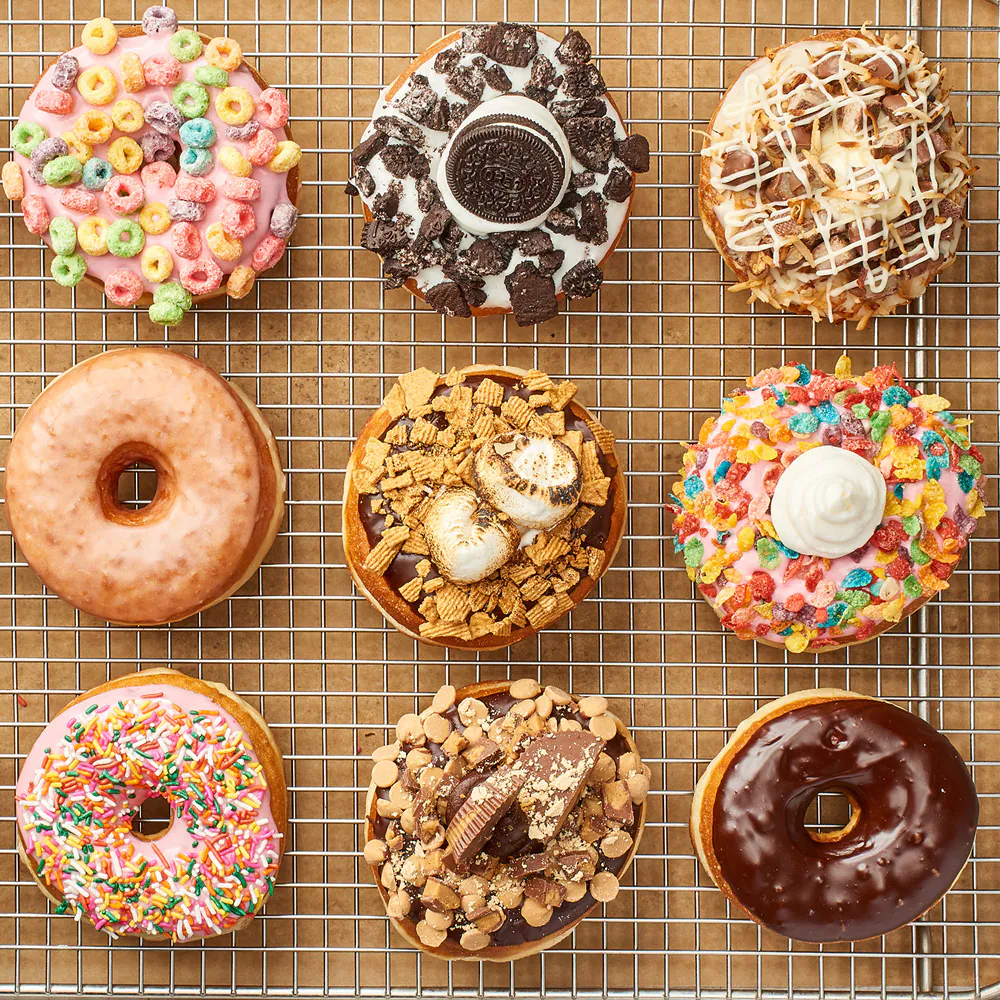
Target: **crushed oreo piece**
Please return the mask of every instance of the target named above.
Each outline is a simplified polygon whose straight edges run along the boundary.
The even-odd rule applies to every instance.
[[[583,197],[580,208],[579,238],[585,242],[596,244],[606,243],[608,237],[606,201],[597,191],[589,193]]]
[[[392,181],[386,191],[376,196],[371,207],[372,215],[378,218],[391,219],[395,217],[399,210],[399,199],[402,192],[402,185],[397,181]]]
[[[607,171],[608,163],[613,151],[615,125],[611,118],[605,117],[575,117],[566,122],[564,130],[574,156],[586,168],[602,173]]]
[[[593,260],[583,260],[567,271],[562,278],[562,289],[567,298],[588,298],[594,295],[603,282],[603,274],[599,266]]]
[[[410,170],[411,163],[417,152],[411,145],[390,145],[381,150],[380,156],[386,168],[394,177],[401,179],[407,176]]]
[[[478,46],[479,51],[494,61],[506,65],[522,68],[527,67],[538,50],[536,31],[533,27],[507,22],[499,22],[490,26]]]
[[[352,152],[352,166],[355,171],[364,166],[379,152],[385,148],[388,142],[388,136],[382,132],[376,130],[368,138],[361,141]]]
[[[565,194],[559,206],[564,211],[569,212],[581,202],[582,196],[575,190],[569,189]]]
[[[361,244],[364,248],[376,253],[387,255],[410,242],[408,235],[404,226],[397,222],[377,218],[364,224],[361,235]]]
[[[597,96],[605,93],[607,88],[599,70],[592,64],[588,63],[583,65],[572,65],[565,67],[563,88],[570,97],[585,98]]]
[[[468,25],[461,30],[461,47],[463,52],[474,52],[478,51],[482,43],[490,28],[488,23],[482,24]]]
[[[422,177],[417,182],[417,199],[418,209],[422,212],[428,212],[433,204],[441,200],[440,192],[435,182],[428,177]]]
[[[532,230],[517,232],[517,247],[524,256],[536,256],[553,248],[553,243],[550,235],[543,230],[537,228]]]
[[[640,173],[647,172],[650,167],[650,156],[648,140],[642,134],[633,134],[621,141],[615,143],[615,152],[625,165],[634,172]]]
[[[551,103],[549,110],[561,125],[576,117],[601,117],[607,113],[607,104],[598,97],[586,98],[562,99]]]
[[[546,219],[546,224],[551,231],[561,235],[575,235],[577,230],[577,222],[573,215],[558,208],[551,211]]]
[[[401,118],[390,115],[383,115],[373,121],[374,127],[379,131],[391,137],[413,146],[422,145],[424,141],[424,134],[418,126]]]
[[[622,167],[614,167],[603,187],[604,196],[613,202],[626,202],[632,194],[633,186],[633,177],[632,172]]]
[[[587,63],[592,55],[592,49],[586,38],[577,30],[571,29],[566,34],[556,50],[556,56],[562,62],[569,65],[581,65]]]
[[[505,285],[509,293],[515,320],[519,326],[528,326],[543,322],[555,316],[559,312],[554,283],[551,277],[544,276],[534,264],[524,261],[517,265],[513,272],[505,278]]]
[[[500,65],[494,64],[485,69],[484,78],[487,85],[501,93],[505,93],[511,90],[512,83],[508,75]]]
[[[547,88],[551,87],[556,76],[555,68],[552,62],[544,55],[538,54],[532,63],[530,75],[530,82],[536,86],[542,88]]]
[[[452,215],[442,202],[434,202],[427,211],[419,227],[419,236],[425,240],[433,240],[438,238],[452,220]]]
[[[437,53],[433,63],[433,67],[436,72],[446,76],[451,73],[457,65],[460,59],[460,52],[453,46],[448,46]]]
[[[535,102],[547,107],[555,93],[555,91],[551,89],[536,86],[535,84],[529,83],[525,86],[524,95]]]
[[[482,288],[485,284],[485,279],[478,274],[463,260],[461,258],[454,260],[445,260],[442,269],[445,276],[465,287]]]
[[[449,76],[447,80],[448,87],[455,93],[471,102],[477,103],[481,100],[485,85],[485,78],[482,70],[475,66],[469,65],[463,65],[456,68]]]
[[[466,300],[471,307],[477,308],[483,305],[486,301],[488,297],[486,292],[480,288],[466,285],[462,285],[461,288]]]
[[[596,182],[596,178],[593,171],[574,172],[571,176],[570,183],[571,188],[578,190],[593,186]]]
[[[354,197],[358,195],[359,191],[357,187],[350,181],[345,184],[344,191],[345,195],[350,197]]]
[[[455,281],[445,281],[433,286],[424,292],[424,296],[427,303],[438,312],[448,316],[471,317],[471,311],[462,290]]]
[[[464,232],[456,223],[452,222],[445,229],[439,238],[438,241],[448,255],[453,255],[457,253],[464,236]]]
[[[376,183],[370,172],[367,168],[363,167],[357,170],[354,177],[354,182],[359,192],[366,197],[370,197],[376,190]]]
[[[449,104],[448,109],[448,127],[450,131],[454,131],[476,107],[477,103],[465,103],[458,102]]]
[[[538,254],[538,266],[541,274],[547,277],[553,276],[564,263],[565,252],[561,250],[556,250],[552,249]]]
[[[417,122],[431,128],[439,128],[438,123],[440,116],[440,99],[436,92],[425,82],[421,85],[414,82],[403,97],[399,98],[396,105],[399,110]],[[396,136],[407,141],[412,141],[403,136]]]
[[[459,262],[467,267],[477,276],[488,276],[500,274],[506,271],[510,263],[512,252],[511,248],[486,238],[481,238],[474,241],[471,246],[460,255]]]
[[[410,161],[408,172],[411,177],[418,180],[429,177],[430,171],[430,161],[427,155],[416,150]]]

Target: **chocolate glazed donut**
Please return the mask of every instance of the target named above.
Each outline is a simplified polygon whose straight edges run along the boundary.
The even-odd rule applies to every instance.
[[[745,721],[699,782],[692,807],[691,835],[701,861],[720,889],[754,921],[793,940],[816,942],[856,941],[889,933],[914,920],[940,900],[957,879],[971,854],[978,818],[978,798],[967,767],[951,743],[923,720],[886,702],[843,690],[802,691],[772,702]],[[851,817],[840,831],[819,832],[805,828],[806,810],[820,792],[840,791],[851,804]]]

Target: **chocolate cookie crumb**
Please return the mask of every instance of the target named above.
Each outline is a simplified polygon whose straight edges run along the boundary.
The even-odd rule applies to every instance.
[[[426,240],[432,240],[437,239],[452,220],[452,215],[442,202],[435,202],[427,211],[419,227],[419,236]]]
[[[578,190],[593,186],[596,182],[596,178],[593,171],[584,171],[571,174],[570,186],[574,189]]]
[[[485,276],[497,275],[505,271],[510,263],[512,253],[511,249],[489,239],[479,238],[459,257],[460,262],[471,269],[475,274]]]
[[[439,201],[441,196],[438,188],[435,182],[428,177],[424,177],[417,181],[417,193],[418,209],[423,212],[427,212],[435,202]]]
[[[597,192],[591,192],[583,197],[580,208],[580,216],[579,235],[583,241],[594,244],[601,244],[607,241],[608,237],[606,204],[604,198]]]
[[[548,88],[552,85],[556,75],[555,68],[551,61],[544,55],[538,54],[533,61],[530,74],[530,82],[536,86],[542,88]]]
[[[515,320],[519,326],[529,326],[543,322],[555,316],[558,311],[554,282],[551,277],[544,276],[534,264],[525,261],[517,265],[513,272],[505,278],[505,285],[510,295]]]
[[[433,65],[435,71],[443,75],[447,75],[452,72],[459,61],[460,57],[459,51],[454,46],[450,46],[439,51],[435,57]]]
[[[609,200],[617,202],[626,202],[631,195],[633,188],[633,175],[630,171],[622,167],[615,167],[611,172],[603,188],[603,193]]]
[[[387,254],[409,242],[409,238],[403,226],[398,223],[382,219],[375,219],[364,224],[361,235],[361,245],[368,250],[381,254]]]
[[[570,65],[581,65],[586,63],[591,59],[592,51],[589,41],[578,31],[572,28],[566,34],[556,51],[557,58],[564,63]]]
[[[388,142],[388,136],[380,131],[375,131],[367,139],[363,139],[355,148],[352,153],[352,165],[355,171],[364,166],[379,152],[385,148]]]
[[[471,316],[471,311],[459,285],[453,281],[445,281],[433,286],[424,292],[425,299],[430,306],[440,313],[450,316],[467,317]]]
[[[506,65],[522,68],[527,67],[538,50],[536,30],[529,26],[505,22],[499,22],[490,26],[478,46],[478,50],[494,61]]]
[[[564,124],[564,130],[574,156],[582,165],[590,170],[602,173],[607,171],[608,163],[614,147],[615,124],[609,117],[574,117]]]
[[[401,179],[408,175],[411,163],[417,152],[411,145],[390,145],[381,150],[380,156],[387,170],[395,177]]]
[[[536,256],[542,253],[553,249],[553,243],[550,235],[544,231],[536,228],[532,230],[519,232],[517,236],[517,247],[524,256]]]
[[[575,218],[569,213],[558,208],[552,210],[546,218],[546,224],[550,230],[558,234],[565,235],[575,235],[577,230],[577,223]]]
[[[366,197],[371,197],[374,193],[377,186],[375,181],[370,172],[365,167],[361,167],[356,171],[354,179],[358,191]]]
[[[635,172],[641,173],[649,171],[650,166],[650,153],[648,140],[642,134],[634,134],[615,144],[615,151],[626,167]]]
[[[565,255],[565,251],[555,249],[542,252],[538,256],[538,266],[541,274],[547,277],[553,276],[564,263]]]
[[[345,195],[352,197],[356,196],[360,193],[358,189],[352,182],[348,181],[345,185],[344,190]]]
[[[567,212],[571,212],[582,200],[582,196],[575,190],[569,189],[564,196],[559,206],[560,209]]]
[[[586,98],[564,99],[552,102],[550,110],[554,117],[562,124],[577,116],[588,117],[600,117],[607,113],[607,104],[598,97]]]
[[[390,183],[388,189],[375,197],[371,209],[373,216],[388,220],[394,219],[399,209],[399,198],[402,192],[402,185],[395,181]]]
[[[501,66],[494,64],[487,68],[484,74],[485,83],[498,92],[505,93],[511,90],[512,84],[508,75]]]
[[[562,289],[567,298],[588,298],[595,294],[603,282],[603,272],[593,260],[583,260],[565,273],[562,279]]]
[[[424,134],[418,126],[401,118],[389,115],[384,115],[373,120],[373,124],[376,129],[392,138],[396,138],[407,144],[414,146],[423,144]]]
[[[573,65],[567,66],[564,75],[564,89],[571,97],[586,98],[597,96],[605,93],[607,88],[599,71],[596,66],[588,63],[583,65]]]
[[[485,79],[483,71],[477,67],[469,65],[464,65],[456,68],[448,77],[447,84],[450,89],[460,96],[471,102],[477,103],[481,100],[485,85]]]

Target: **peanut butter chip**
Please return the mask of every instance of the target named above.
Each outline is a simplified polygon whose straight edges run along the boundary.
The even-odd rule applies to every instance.
[[[509,690],[511,697],[520,700],[536,697],[541,691],[539,684],[535,680],[528,678],[522,678],[512,682]]]
[[[365,844],[364,850],[364,856],[367,863],[371,865],[375,865],[380,864],[385,861],[388,855],[388,849],[386,844],[382,840],[374,839]]]
[[[635,774],[626,779],[626,785],[633,802],[638,805],[644,801],[648,794],[650,786],[650,780],[643,774]]]
[[[444,685],[438,690],[433,699],[431,704],[431,708],[434,713],[440,714],[445,712],[455,704],[456,690],[454,686],[450,685]]]
[[[524,718],[528,718],[534,714],[536,709],[534,700],[530,699],[526,699],[519,702],[512,707],[511,711]]]
[[[620,889],[620,884],[615,875],[609,872],[598,872],[593,878],[590,884],[590,891],[594,898],[600,902],[610,902],[616,898]]]
[[[469,951],[476,951],[481,950],[490,944],[491,939],[489,935],[477,929],[470,928],[461,935],[460,942],[463,949]]]
[[[430,764],[432,760],[432,756],[429,750],[422,748],[414,748],[406,755],[406,765],[409,770],[416,772]]]
[[[593,696],[580,699],[579,704],[579,710],[586,717],[591,718],[605,714],[608,708],[608,704],[607,699],[599,696]]]
[[[616,830],[606,835],[602,840],[600,846],[601,852],[607,857],[613,859],[623,856],[631,848],[633,841],[629,833],[623,830]]]
[[[620,756],[618,763],[618,777],[624,779],[641,771],[641,761],[636,753],[632,752],[628,752]]]
[[[547,695],[541,694],[535,699],[536,713],[541,719],[546,720],[551,716],[553,709],[553,702]]]
[[[395,760],[401,750],[399,742],[395,742],[379,748],[372,752],[372,757],[373,761],[390,760]]]
[[[424,919],[430,926],[436,930],[446,931],[451,926],[453,919],[453,915],[450,911],[441,913],[431,910],[427,910],[424,915]]]
[[[553,912],[551,907],[544,905],[533,899],[529,898],[525,898],[522,904],[521,913],[526,923],[534,927],[542,927],[546,925],[551,918]]]
[[[423,729],[427,739],[439,745],[444,743],[447,739],[451,732],[451,724],[444,716],[437,714],[431,714],[424,720]]]
[[[402,716],[397,723],[396,728],[396,735],[400,742],[404,744],[415,744],[418,740],[423,742],[424,736],[422,724],[419,716],[411,713]]]
[[[615,720],[609,715],[604,714],[590,719],[589,726],[590,730],[597,736],[605,741],[609,741],[615,737],[617,733],[617,728]]]
[[[416,930],[418,937],[422,943],[429,947],[437,947],[441,945],[447,937],[447,930],[434,928],[425,920],[420,920],[416,926]]]
[[[391,760],[380,760],[374,766],[372,770],[372,780],[376,787],[383,788],[389,788],[397,781],[399,774],[398,766]]]
[[[544,691],[545,695],[557,706],[564,706],[570,704],[572,699],[568,693],[562,689],[549,684]]]
[[[576,902],[582,899],[586,893],[587,887],[586,882],[570,882],[565,884],[566,891],[565,902],[571,903]]]
[[[466,698],[460,704],[458,708],[459,719],[466,725],[471,725],[473,722],[486,720],[488,713],[487,706],[480,699]]]

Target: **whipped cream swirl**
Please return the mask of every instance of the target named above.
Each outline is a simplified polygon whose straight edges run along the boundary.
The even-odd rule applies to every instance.
[[[843,448],[824,445],[805,451],[789,465],[779,478],[770,506],[773,524],[782,543],[800,554],[834,559],[847,555],[869,541],[882,518],[886,500],[886,483],[879,469],[861,456]]]

